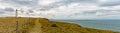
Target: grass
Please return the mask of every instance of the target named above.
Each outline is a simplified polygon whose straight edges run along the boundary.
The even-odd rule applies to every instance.
[[[11,18],[9,17],[7,18],[0,18],[0,25],[1,23],[0,28],[0,33],[16,33],[16,22],[17,20],[19,24],[18,25],[19,30],[18,28],[19,33],[118,33],[120,32],[115,32],[108,30],[101,30],[89,28],[83,27],[77,24],[71,23],[67,23],[55,21],[51,21],[45,18],[13,18],[15,17]]]

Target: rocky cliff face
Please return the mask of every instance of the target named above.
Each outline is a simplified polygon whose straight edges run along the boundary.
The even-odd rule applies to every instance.
[[[0,28],[0,33],[17,33],[15,32],[22,33],[117,33],[119,32],[115,32],[106,30],[100,30],[88,28],[83,27],[79,25],[71,23],[67,23],[61,22],[51,21],[45,18],[13,18],[15,17],[11,18],[10,17],[8,18],[0,18],[0,25],[1,23]]]

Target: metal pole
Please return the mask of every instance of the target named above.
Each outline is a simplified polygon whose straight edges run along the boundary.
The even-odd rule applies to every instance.
[[[18,33],[18,21],[16,21],[16,33]]]

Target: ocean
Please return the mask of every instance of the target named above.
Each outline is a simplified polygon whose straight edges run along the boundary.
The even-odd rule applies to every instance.
[[[78,24],[84,27],[97,29],[104,30],[109,30],[116,31],[120,32],[120,20],[56,20],[59,21],[65,22]]]

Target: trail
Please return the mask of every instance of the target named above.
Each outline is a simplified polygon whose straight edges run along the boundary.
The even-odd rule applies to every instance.
[[[30,33],[42,33],[41,24],[39,23],[39,19],[35,19],[34,22],[35,20],[34,24],[35,24],[31,29],[29,32]]]

